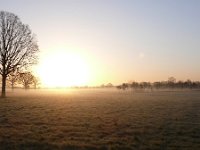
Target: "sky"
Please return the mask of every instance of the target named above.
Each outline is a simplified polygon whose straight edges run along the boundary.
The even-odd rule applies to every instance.
[[[184,80],[188,79],[195,80],[200,80],[200,0],[0,0],[0,10],[9,11],[19,16],[22,22],[29,25],[31,29],[36,35],[40,51],[40,61],[44,60],[48,54],[57,52],[63,50],[79,54],[88,64],[90,72],[90,80],[87,85],[97,85],[110,83],[117,84],[133,81],[154,81],[167,80],[169,76],[173,76],[179,80]],[[51,72],[55,71],[54,67]]]

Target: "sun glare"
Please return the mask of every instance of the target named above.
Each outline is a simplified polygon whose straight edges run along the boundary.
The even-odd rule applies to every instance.
[[[56,51],[51,53],[43,58],[39,65],[38,73],[40,77],[42,84],[47,87],[61,87],[78,86],[82,86],[87,84],[89,79],[89,69],[87,64],[82,57],[77,54],[72,53],[68,53],[65,51]]]

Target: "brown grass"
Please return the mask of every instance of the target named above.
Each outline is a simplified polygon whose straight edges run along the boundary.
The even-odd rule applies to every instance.
[[[155,149],[170,150],[182,149],[189,150],[200,150],[200,91],[194,91],[160,92],[133,93],[125,91],[92,89],[84,90],[71,90],[67,89],[62,91],[60,90],[28,90],[30,91],[16,90],[13,92],[8,92],[8,97],[4,99],[0,99],[0,150],[18,149],[21,150],[25,149],[29,150],[32,149],[36,150],[47,149],[100,149],[104,150],[117,149],[142,149],[157,150]]]

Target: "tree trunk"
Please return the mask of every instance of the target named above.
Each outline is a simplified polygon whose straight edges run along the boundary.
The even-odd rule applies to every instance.
[[[14,91],[14,83],[11,84],[12,88],[12,91]]]
[[[2,90],[1,97],[4,97],[2,98],[6,97],[6,75],[4,73],[2,76]]]

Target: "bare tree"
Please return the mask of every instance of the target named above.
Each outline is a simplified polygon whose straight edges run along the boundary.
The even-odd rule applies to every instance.
[[[168,82],[166,86],[168,86],[168,88],[174,88],[176,83],[176,78],[172,77],[169,77],[168,80]]]
[[[38,85],[40,85],[40,81],[39,78],[38,78],[34,76],[33,83],[34,89],[37,89]]]
[[[33,34],[29,28],[29,26],[22,23],[20,19],[15,14],[3,11],[0,11],[0,73],[2,76],[2,95],[0,96],[5,97],[6,95],[6,79],[7,77],[10,73],[18,68],[21,68],[27,66],[36,62],[37,58],[36,54],[39,51],[37,43]]]
[[[169,77],[168,80],[168,82],[173,83],[175,83],[176,82],[176,78],[172,77]]]
[[[35,77],[33,76],[31,72],[26,72],[22,73],[19,73],[19,83],[21,83],[25,89],[28,89],[32,83],[33,85],[34,83]]]
[[[19,72],[16,70],[12,72],[7,76],[7,80],[8,82],[11,86],[12,90],[14,90],[14,86],[16,85],[19,80]]]

